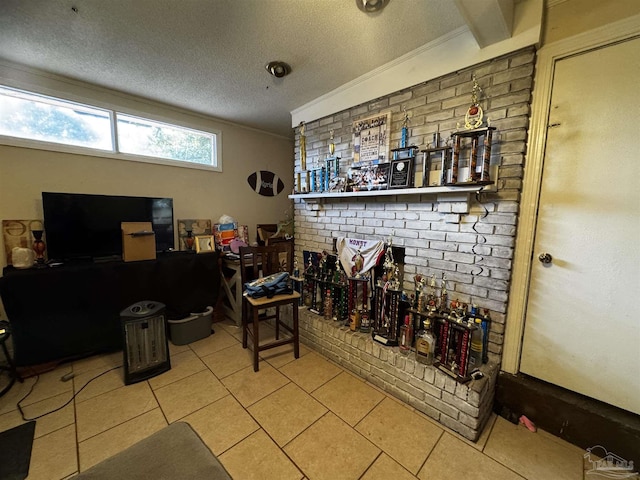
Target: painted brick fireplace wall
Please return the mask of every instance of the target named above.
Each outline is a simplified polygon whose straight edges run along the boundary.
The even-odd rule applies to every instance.
[[[490,362],[483,367],[485,379],[460,385],[433,367],[425,367],[400,355],[396,347],[386,347],[372,341],[369,335],[349,333],[346,328],[306,311],[301,313],[301,334],[303,342],[432,417],[469,438],[476,439],[491,410],[494,386],[501,357],[519,203],[522,184],[535,58],[535,49],[527,48],[392,94],[305,124],[307,169],[329,156],[330,130],[334,131],[335,154],[341,157],[341,175],[345,175],[353,156],[352,123],[360,118],[387,111],[392,112],[391,149],[398,145],[405,107],[409,117],[409,144],[425,149],[437,130],[445,139],[462,123],[471,98],[472,74],[482,89],[480,103],[495,130],[491,162],[499,167],[494,191],[480,193],[449,193],[313,199],[294,199],[295,253],[301,260],[303,251],[332,251],[335,237],[387,240],[392,236],[394,245],[405,248],[403,288],[413,291],[413,277],[418,274],[440,278],[446,273],[450,300],[457,299],[490,310],[492,320],[489,342]],[[299,131],[297,131],[295,170],[300,171]]]

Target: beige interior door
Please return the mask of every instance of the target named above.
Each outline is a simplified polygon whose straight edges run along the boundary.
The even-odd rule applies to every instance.
[[[520,369],[524,373],[636,413],[640,412],[640,228],[640,40],[635,38],[563,59],[555,63],[543,174],[537,221]],[[537,258],[543,253],[549,254],[547,264]]]

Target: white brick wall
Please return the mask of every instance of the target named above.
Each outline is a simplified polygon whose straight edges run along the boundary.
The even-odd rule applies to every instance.
[[[494,388],[498,373],[498,365],[494,362],[483,365],[484,378],[461,384],[436,368],[416,362],[413,355],[402,355],[397,347],[387,347],[373,341],[371,335],[352,331],[340,322],[325,320],[303,308],[300,312],[300,333],[301,341],[323,355],[439,422],[473,441],[477,440],[490,414],[494,395]]]
[[[491,364],[498,365],[501,358],[503,338],[525,156],[535,53],[532,47],[521,51],[445,76],[306,124],[307,169],[328,156],[329,130],[334,130],[335,153],[342,158],[341,170],[344,175],[352,157],[352,123],[359,118],[385,111],[392,111],[391,148],[398,146],[404,106],[409,114],[409,143],[424,149],[438,130],[445,138],[461,124],[470,101],[473,73],[483,91],[480,101],[486,116],[496,128],[492,148],[492,163],[498,164],[498,179],[495,192],[481,194],[480,204],[474,195],[464,194],[415,195],[337,199],[325,199],[317,204],[295,199],[295,243],[297,256],[302,259],[302,251],[332,251],[334,238],[342,236],[386,240],[392,235],[394,245],[405,247],[404,288],[412,288],[415,273],[439,278],[446,273],[450,298],[491,310],[492,321],[489,346]],[[447,385],[440,372],[435,372],[435,382],[416,380],[415,373],[406,373],[393,361],[387,361],[386,347],[379,347],[380,355],[367,354],[380,363],[364,361],[361,353],[338,348],[321,337],[328,333],[315,325],[307,331],[305,341],[343,365],[348,358],[353,364],[350,369],[379,384],[417,408],[470,438],[484,419],[473,415],[475,411],[461,404],[462,398],[455,393],[456,385]],[[475,407],[487,400],[466,394],[471,405]],[[296,171],[300,171],[299,134],[296,139]],[[345,334],[347,343],[353,335]]]

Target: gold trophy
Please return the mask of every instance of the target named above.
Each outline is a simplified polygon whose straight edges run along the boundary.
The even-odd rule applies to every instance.
[[[300,122],[299,128],[300,140],[300,152],[301,166],[301,170],[306,170],[306,138],[304,134],[305,126],[304,122]]]
[[[330,130],[330,135],[329,152],[330,156],[333,156],[335,151],[334,136],[334,129]]]

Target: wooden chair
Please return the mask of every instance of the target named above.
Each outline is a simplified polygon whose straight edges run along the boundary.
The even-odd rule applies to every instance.
[[[252,337],[253,349],[254,371],[259,371],[259,353],[266,350],[290,343],[294,345],[294,357],[299,359],[299,341],[298,308],[300,293],[294,291],[293,293],[276,295],[271,298],[263,297],[255,299],[243,294],[242,309],[243,348],[247,348],[249,335]],[[282,271],[292,272],[293,264],[293,246],[291,242],[283,242],[271,246],[241,247],[240,252],[242,279],[242,285],[258,278]],[[270,319],[275,319],[275,340],[260,345],[260,323]],[[292,306],[293,317],[292,327],[282,321],[280,317],[280,307],[288,304]],[[292,334],[288,337],[280,340],[280,326]],[[276,313],[270,314],[264,310],[274,308]]]
[[[256,228],[258,245],[261,246],[268,245],[268,239],[277,232],[278,224],[257,224]]]

